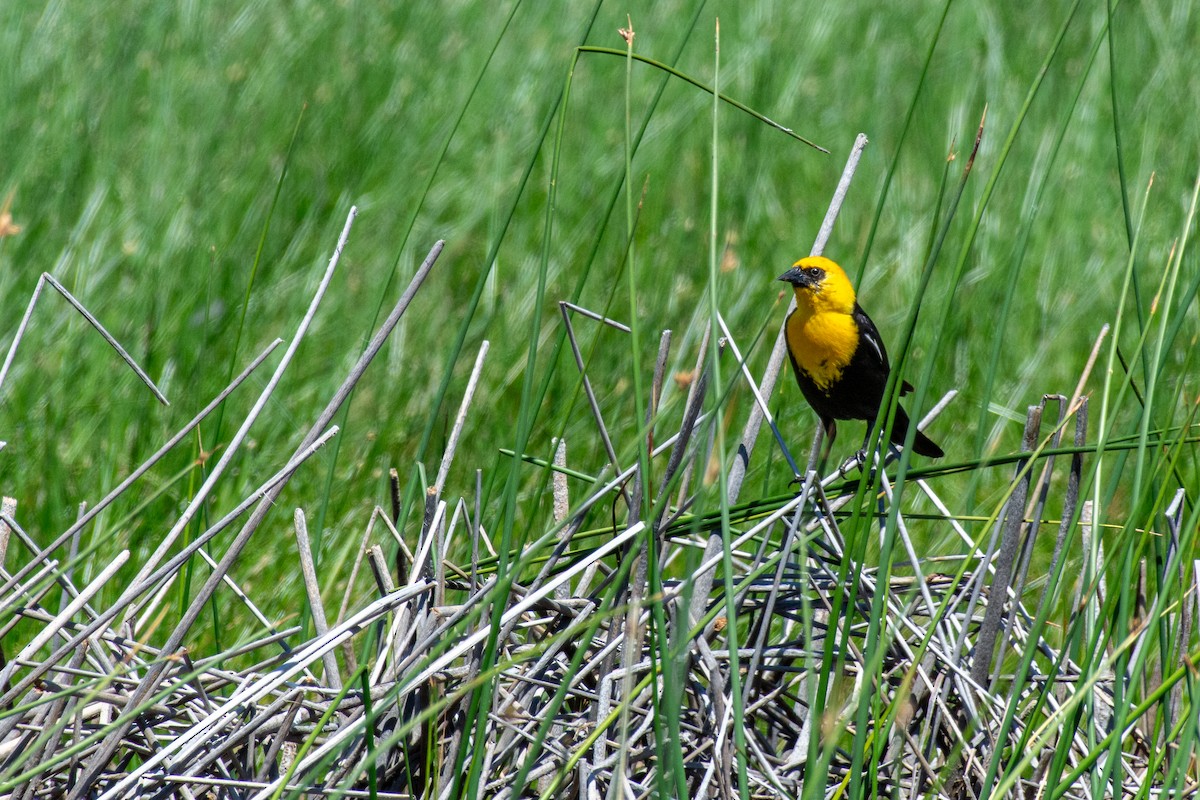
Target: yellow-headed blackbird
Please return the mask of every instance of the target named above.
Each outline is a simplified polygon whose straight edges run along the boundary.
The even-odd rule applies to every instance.
[[[797,307],[786,319],[786,340],[790,358],[800,389],[819,417],[831,444],[836,435],[836,419],[859,419],[868,421],[868,435],[882,403],[890,368],[884,344],[877,328],[856,301],[855,291],[842,268],[828,258],[814,256],[800,260],[779,278],[793,286]],[[918,430],[912,447],[916,453],[930,457],[942,457],[943,449]],[[897,406],[891,437],[892,443],[903,444],[910,421],[903,408]],[[908,394],[913,386],[903,381],[900,394]]]

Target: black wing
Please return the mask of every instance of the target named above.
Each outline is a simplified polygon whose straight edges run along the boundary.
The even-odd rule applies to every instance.
[[[876,326],[860,305],[856,302],[854,307],[853,316],[859,328],[860,336],[859,351],[867,348],[866,352],[860,352],[860,357],[872,357],[876,359],[885,379],[890,371],[890,365],[883,339]],[[914,389],[907,381],[902,381],[900,395],[904,396]]]

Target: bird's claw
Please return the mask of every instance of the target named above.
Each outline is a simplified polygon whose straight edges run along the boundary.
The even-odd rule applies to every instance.
[[[847,473],[855,469],[861,469],[866,460],[866,453],[865,448],[858,451],[841,463],[838,469],[839,478],[847,479]]]

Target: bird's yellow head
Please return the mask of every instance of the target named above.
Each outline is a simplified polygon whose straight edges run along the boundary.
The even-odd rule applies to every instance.
[[[793,286],[798,308],[808,313],[836,313],[849,314],[853,313],[856,297],[854,289],[842,268],[832,260],[821,256],[810,256],[796,262],[791,269],[781,275],[779,279]]]

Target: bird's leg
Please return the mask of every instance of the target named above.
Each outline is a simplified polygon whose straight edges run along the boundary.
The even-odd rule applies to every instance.
[[[866,464],[868,460],[869,447],[873,430],[873,423],[868,421],[866,430],[861,448],[857,454],[860,464]]]
[[[856,453],[850,456],[841,463],[838,470],[840,476],[844,479],[847,477],[847,473],[856,468],[862,469],[867,460],[867,448],[871,433],[871,425],[868,423],[867,431],[863,441],[863,445]]]
[[[833,444],[837,435],[836,421],[832,419],[822,419],[821,423],[824,433],[824,441],[821,448],[821,454],[818,463],[818,475],[824,475]]]

